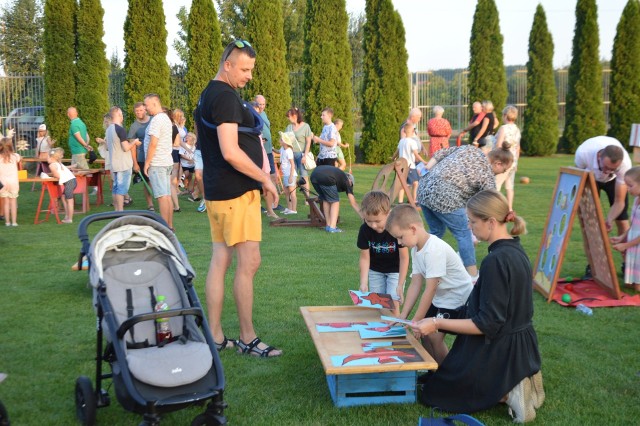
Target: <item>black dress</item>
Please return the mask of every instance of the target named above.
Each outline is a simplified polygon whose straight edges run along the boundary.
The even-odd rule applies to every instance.
[[[485,335],[459,335],[454,342],[450,352],[436,371],[422,378],[424,385],[420,398],[423,404],[451,412],[468,413],[487,409],[495,405],[521,380],[534,374],[540,370],[541,363],[536,334],[532,325],[533,310],[532,293],[532,273],[529,260],[518,238],[498,240],[489,246],[489,254],[482,262],[478,281],[468,299],[466,317],[471,319]]]

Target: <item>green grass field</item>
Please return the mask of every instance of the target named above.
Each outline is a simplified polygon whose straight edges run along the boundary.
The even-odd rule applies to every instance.
[[[284,355],[276,359],[257,359],[226,351],[221,354],[226,380],[225,399],[229,405],[226,414],[232,425],[415,425],[419,416],[428,416],[430,410],[418,404],[390,405],[336,408],[331,400],[321,364],[298,308],[302,306],[350,305],[347,290],[358,288],[358,252],[356,240],[360,220],[344,200],[341,209],[341,235],[308,228],[274,228],[263,222],[262,264],[255,281],[255,322],[258,335],[266,342],[284,350]],[[0,305],[0,372],[8,373],[8,379],[0,385],[0,399],[8,409],[13,425],[66,425],[75,424],[74,383],[79,374],[95,378],[95,316],[86,272],[71,272],[70,267],[77,259],[80,246],[76,232],[82,215],[77,215],[73,225],[58,225],[53,221],[32,225],[39,192],[30,192],[31,184],[22,184],[19,202],[19,227],[0,229],[2,295]],[[560,425],[633,425],[640,416],[640,364],[638,354],[640,308],[599,308],[589,317],[547,301],[536,292],[534,321],[540,344],[547,400],[537,414],[537,424]],[[537,254],[559,167],[572,164],[571,156],[556,156],[548,158],[522,158],[518,176],[530,176],[531,184],[516,186],[515,210],[528,221],[529,234],[521,239],[533,263]],[[196,205],[185,200],[175,219],[176,233],[197,273],[195,283],[204,304],[204,281],[212,252],[206,215],[195,212]],[[577,220],[560,275],[578,277],[583,274],[586,262]],[[98,410],[98,424],[129,425],[140,423],[141,418],[120,408],[111,387],[112,406]],[[357,200],[369,189],[379,167],[354,165]],[[238,327],[229,278],[223,319],[226,335],[237,338]],[[474,415],[488,425],[511,425],[505,404]],[[202,411],[199,407],[166,415],[164,425],[184,425]],[[145,208],[140,185],[133,186],[134,207]],[[308,210],[299,198],[298,218],[304,218]],[[486,243],[477,246],[479,262],[486,254]],[[92,213],[111,209],[92,206]],[[90,229],[92,235],[102,227],[99,223]],[[618,267],[621,256],[614,254]]]

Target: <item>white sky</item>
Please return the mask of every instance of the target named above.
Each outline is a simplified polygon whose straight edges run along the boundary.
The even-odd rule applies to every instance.
[[[423,71],[442,68],[465,68],[469,61],[469,40],[476,0],[391,0],[403,19],[405,29],[410,71]],[[527,62],[528,38],[537,4],[541,3],[545,9],[548,25],[554,40],[554,65],[558,67],[568,65],[571,59],[571,50],[575,20],[575,0],[495,0],[500,16],[500,26],[504,39],[503,51],[505,65],[523,65]],[[124,55],[123,26],[128,6],[127,0],[101,0],[105,13],[104,38],[109,58],[114,50],[118,50],[121,59]],[[617,25],[627,0],[597,0],[600,35],[600,57],[609,60]],[[176,16],[181,6],[190,7],[191,0],[163,0],[168,34],[168,61],[173,64],[178,60],[172,45],[179,28]],[[347,12],[364,13],[365,0],[347,0]],[[7,5],[12,0],[0,0],[0,5]]]

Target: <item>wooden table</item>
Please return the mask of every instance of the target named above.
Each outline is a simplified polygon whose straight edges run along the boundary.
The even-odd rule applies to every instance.
[[[323,306],[318,307],[300,307],[301,312],[323,365],[332,398],[336,406],[347,406],[392,403],[412,403],[416,401],[416,382],[418,370],[432,370],[437,368],[437,364],[410,332],[405,337],[361,340],[358,331],[318,332],[316,325],[320,323],[380,322],[380,315],[391,315],[390,310],[365,308],[354,306]],[[388,342],[406,341],[419,355],[418,360],[401,363],[382,363],[375,365],[346,365],[334,366],[331,356],[351,354],[365,354],[362,344],[381,341]]]
[[[42,183],[41,191],[34,221],[34,224],[38,224],[49,220],[49,214],[53,213],[58,224],[62,223],[59,217],[58,206],[59,190],[58,179],[52,177],[48,178],[34,177],[27,177],[29,178],[19,180],[19,182],[25,182]],[[49,200],[46,208],[42,208],[45,196],[46,194]],[[40,215],[42,212],[46,213],[44,219],[40,220]]]

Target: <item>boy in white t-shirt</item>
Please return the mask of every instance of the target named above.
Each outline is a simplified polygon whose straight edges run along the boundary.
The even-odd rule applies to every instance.
[[[412,321],[419,321],[426,317],[448,318],[456,319],[462,315],[463,308],[472,290],[472,281],[460,258],[448,244],[425,230],[422,219],[417,210],[408,204],[401,204],[392,209],[387,219],[386,230],[402,245],[411,249],[412,269],[411,283],[406,293],[404,304],[399,318],[407,318],[418,299],[424,283],[425,287]],[[424,337],[422,343],[438,364],[442,362],[448,353],[448,349],[444,341],[445,332],[437,332]]]
[[[403,158],[407,160],[409,167],[409,172],[407,178],[407,183],[412,189],[413,199],[416,199],[419,180],[419,175],[416,169],[416,163],[419,162],[426,164],[426,162],[420,154],[421,149],[420,142],[414,138],[415,131],[415,127],[411,122],[406,122],[403,127],[406,137],[400,140],[396,152],[393,157],[394,159],[399,158]],[[404,199],[404,192],[402,189],[398,196],[398,202],[402,203]]]
[[[297,214],[296,180],[297,174],[294,161],[294,156],[292,146],[295,140],[295,134],[292,132],[280,132],[280,141],[281,145],[280,154],[280,160],[281,164],[280,169],[282,174],[283,184],[287,201],[287,207],[283,212],[284,215]]]

